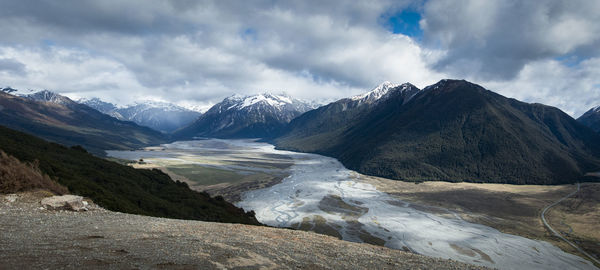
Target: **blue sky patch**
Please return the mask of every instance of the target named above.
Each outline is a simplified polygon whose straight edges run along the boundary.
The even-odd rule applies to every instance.
[[[246,40],[256,41],[257,39],[257,32],[255,29],[251,28],[246,28],[241,34],[242,38],[243,38]]]
[[[56,44],[53,40],[47,39],[43,39],[41,42],[43,46],[47,47],[51,47],[56,45]]]
[[[554,58],[554,59],[560,62],[564,65],[568,67],[575,67],[579,65],[584,59],[573,54],[566,54],[568,55],[564,55],[557,57]]]
[[[395,34],[401,34],[420,39],[422,36],[423,32],[419,25],[421,17],[420,13],[413,10],[404,10],[394,14],[392,14],[389,16],[384,16],[384,26],[390,31]]]

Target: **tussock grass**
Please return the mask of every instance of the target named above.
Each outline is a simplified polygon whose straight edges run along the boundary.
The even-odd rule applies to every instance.
[[[37,161],[30,163],[24,163],[0,150],[0,193],[13,193],[40,189],[47,190],[60,195],[68,193],[68,189],[50,178],[49,176],[41,172]]]

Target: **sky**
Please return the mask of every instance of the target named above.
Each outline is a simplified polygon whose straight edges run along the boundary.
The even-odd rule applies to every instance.
[[[74,98],[95,97],[121,105],[143,100],[160,100],[188,106],[207,107],[233,94],[282,93],[305,100],[330,101],[368,91],[384,81],[399,83],[410,82],[421,88],[445,78],[465,79],[511,98],[555,106],[575,117],[600,104],[600,0],[543,0],[533,1],[501,0],[455,0],[275,1],[110,0],[96,1],[81,0],[51,1],[2,0],[0,7],[0,86],[10,86],[22,91],[48,89]]]

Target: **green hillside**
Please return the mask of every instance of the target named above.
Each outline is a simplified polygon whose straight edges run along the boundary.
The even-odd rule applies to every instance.
[[[129,213],[161,217],[235,223],[259,224],[251,213],[247,213],[220,198],[212,198],[207,194],[193,191],[184,183],[172,181],[169,176],[158,170],[142,170],[119,164],[100,158],[88,153],[82,148],[78,146],[69,148],[55,143],[51,143],[33,136],[4,127],[0,125],[0,149],[24,162],[33,162],[37,160],[41,171],[62,185],[68,188],[71,193],[88,197],[101,206],[110,210]]]

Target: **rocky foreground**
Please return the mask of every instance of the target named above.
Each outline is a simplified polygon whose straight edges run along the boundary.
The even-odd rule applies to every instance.
[[[478,267],[449,260],[438,259],[366,244],[351,243],[331,237],[308,232],[254,226],[156,218],[112,212],[100,208],[90,203],[84,211],[48,210],[40,204],[42,197],[41,193],[23,193],[16,195],[0,195],[0,260],[2,269],[113,268],[198,269],[389,269],[482,269]]]

